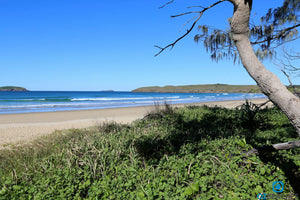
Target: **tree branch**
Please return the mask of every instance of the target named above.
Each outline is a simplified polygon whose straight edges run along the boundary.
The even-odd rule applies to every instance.
[[[202,8],[206,8],[202,6],[190,6],[186,8],[189,8],[187,9],[192,8],[199,7]]]
[[[269,37],[265,39],[260,41],[251,42],[252,45],[259,44],[272,41],[273,40],[275,40],[281,37],[282,37],[290,31],[300,26],[300,24],[298,24],[293,26],[280,30],[279,33],[278,33],[274,35],[268,36]]]
[[[287,78],[290,84],[290,86],[294,88],[294,87],[288,74],[282,69],[281,72],[282,70],[282,72]]]
[[[202,11],[196,11],[188,12],[172,16],[170,17],[177,17],[182,16],[188,14],[194,13],[198,13],[198,17],[196,19],[193,23],[191,27],[187,30],[187,32],[172,43],[164,47],[162,47],[155,45],[156,49],[157,48],[161,50],[156,54],[155,53],[155,57],[162,53],[164,50],[170,47],[171,47],[171,50],[175,45],[175,44],[185,37],[193,30],[195,26],[202,16],[206,10],[207,10],[227,0],[221,0],[207,7],[202,9]]]
[[[286,150],[290,149],[299,148],[300,146],[300,140],[295,140],[297,141],[292,141],[284,143],[280,143],[267,146],[264,146],[252,149],[250,151],[244,152],[243,153],[244,155],[249,156],[250,154],[254,154],[258,155],[262,153],[278,151],[279,150]]]
[[[286,51],[284,47],[282,50],[283,52],[283,56],[282,56],[284,59],[285,60],[277,59],[279,63],[275,62],[273,63],[276,65],[280,67],[282,72],[284,70],[283,74],[284,73],[287,77],[288,73],[287,75],[286,71],[291,72],[298,72],[299,74],[300,69],[299,67],[295,67],[291,61],[300,60],[300,54],[296,52],[293,54]]]
[[[283,50],[283,56],[284,60],[276,58],[277,62],[275,61],[274,60],[274,64],[280,67],[281,72],[286,76],[290,85],[288,86],[291,88],[292,88],[294,94],[298,97],[300,97],[300,93],[298,89],[293,84],[290,76],[294,74],[292,73],[298,72],[299,75],[300,68],[296,68],[291,61],[295,60],[300,59],[300,57],[299,53],[294,54],[290,53],[288,53],[283,47],[282,52]]]
[[[190,29],[187,30],[187,32],[172,43],[164,47],[160,47],[156,45],[154,46],[157,48],[161,49],[156,55],[155,53],[155,57],[162,53],[164,50],[170,47],[171,47],[171,50],[175,45],[175,44],[186,36],[192,31],[194,27],[201,17],[203,13],[201,14],[200,14],[198,18],[195,20],[193,24],[190,28]]]
[[[282,71],[287,78],[290,84],[290,86],[293,90],[293,92],[296,96],[300,97],[300,95],[299,90],[298,92],[295,86],[294,86],[291,80],[289,75],[282,69],[281,71]]]
[[[287,52],[283,47],[284,57],[288,60],[296,60],[300,59],[300,53],[298,52],[292,52],[296,54],[294,54]]]
[[[176,15],[172,15],[171,17],[173,18],[178,17],[189,14],[197,13],[201,13],[203,11],[191,11],[189,12],[183,13]]]

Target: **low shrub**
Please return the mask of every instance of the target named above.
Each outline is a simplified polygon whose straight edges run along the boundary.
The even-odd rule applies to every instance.
[[[270,153],[258,156],[252,155],[246,157],[242,152],[247,151],[257,146],[293,140],[298,136],[286,117],[276,108],[257,109],[254,114],[250,108],[232,109],[227,109],[216,107],[202,107],[191,106],[187,107],[158,112],[156,117],[146,117],[133,123],[129,126],[113,123],[107,123],[94,128],[83,130],[75,129],[56,133],[35,141],[34,143],[0,151],[0,199],[257,199],[258,194],[274,195],[271,184],[275,181],[284,181],[284,192],[280,195],[290,195],[299,193],[300,173],[300,150],[296,149]]]

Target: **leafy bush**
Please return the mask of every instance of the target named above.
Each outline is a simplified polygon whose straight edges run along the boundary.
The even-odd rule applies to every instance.
[[[252,110],[246,107],[239,109],[227,109],[216,107],[202,107],[191,106],[183,108],[159,111],[154,115],[135,121],[131,126],[112,123],[107,123],[99,127],[83,130],[71,130],[59,132],[38,140],[31,144],[0,151],[0,199],[150,199],[256,199],[258,193],[275,194],[272,190],[272,183],[277,180],[285,183],[284,194],[299,193],[300,173],[300,150],[296,149],[270,153],[258,156],[253,155],[246,157],[242,152],[247,151],[257,146],[292,140],[298,137],[286,118],[277,108],[261,109],[255,110],[255,115]]]

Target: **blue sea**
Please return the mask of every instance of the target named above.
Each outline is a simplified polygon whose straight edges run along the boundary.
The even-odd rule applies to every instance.
[[[162,104],[166,102],[170,104],[203,102],[231,100],[239,100],[261,98],[265,98],[264,94],[253,94],[233,93],[235,94],[227,93],[143,93],[121,92],[93,92],[51,91],[31,91],[27,92],[0,92],[0,114],[9,113],[20,113],[45,112],[75,110],[100,109],[122,107],[143,106],[147,105]]]

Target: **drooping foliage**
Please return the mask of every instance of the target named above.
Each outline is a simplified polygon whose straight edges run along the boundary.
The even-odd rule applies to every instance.
[[[250,24],[250,28],[249,37],[258,57],[262,60],[266,58],[272,58],[276,53],[275,48],[284,44],[288,42],[293,41],[299,38],[298,33],[300,25],[300,0],[285,0],[282,6],[274,9],[269,9],[265,15],[261,17],[260,24]],[[231,36],[230,29],[226,30],[221,30],[205,25],[198,26],[199,34],[195,35],[194,40],[198,42],[202,41],[207,51],[211,53],[211,58],[217,61],[220,59],[234,59],[234,61],[238,61],[238,54]],[[230,18],[229,21],[230,24]]]

